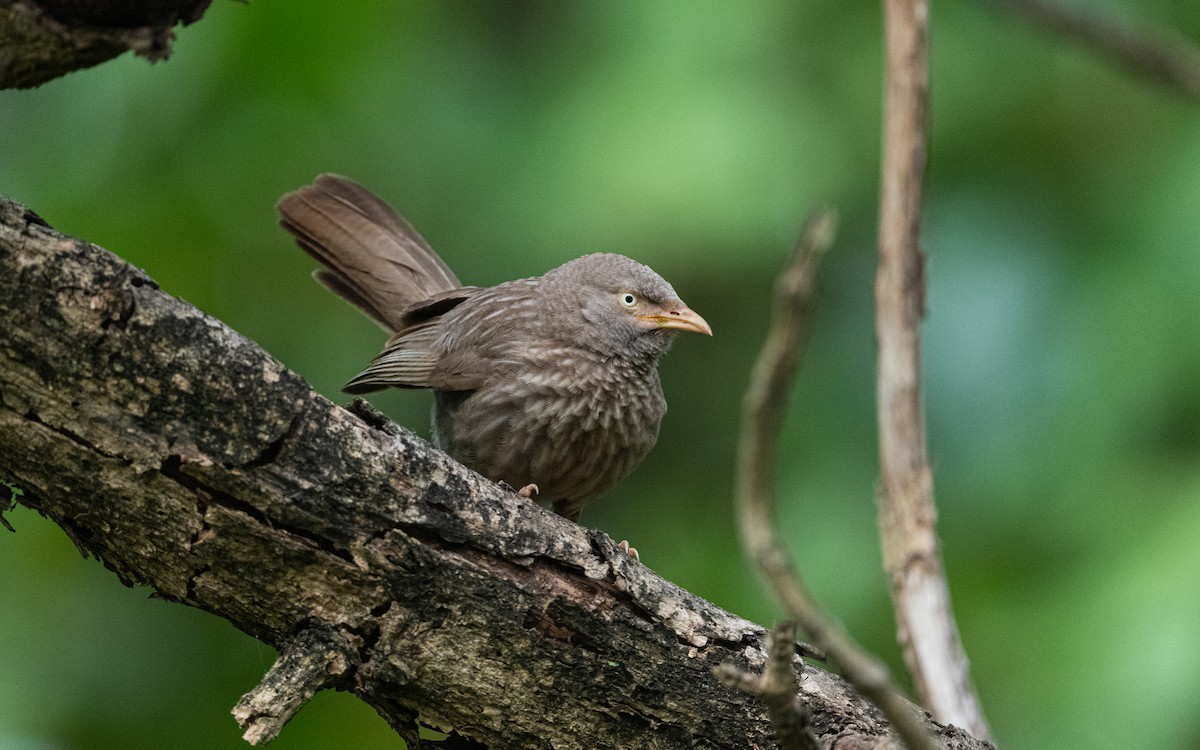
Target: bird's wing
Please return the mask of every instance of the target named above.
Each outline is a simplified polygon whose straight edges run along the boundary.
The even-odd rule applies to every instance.
[[[399,321],[403,327],[390,337],[384,349],[369,366],[343,387],[344,392],[356,394],[372,392],[389,387],[406,388],[430,388],[440,390],[472,390],[481,386],[494,369],[487,366],[483,358],[472,358],[473,365],[467,367],[452,353],[447,356],[443,315],[482,291],[476,287],[463,287],[435,295],[409,307]]]
[[[378,355],[367,368],[356,376],[343,387],[344,392],[355,394],[368,393],[389,387],[408,388],[425,388],[432,387],[439,356],[435,348],[438,322],[436,318],[422,324],[414,326],[393,337],[383,352]]]
[[[443,384],[434,387],[444,390],[463,390],[479,388],[486,382],[506,378],[517,369],[528,366],[530,356],[541,343],[545,321],[540,303],[541,278],[528,278],[516,280],[477,290],[466,302],[445,313],[436,345],[440,355],[436,372]]]
[[[284,195],[277,204],[281,225],[294,236],[299,246],[327,267],[314,274],[318,281],[353,304],[391,333],[402,328],[404,311],[421,301],[460,287],[457,277],[415,230],[386,203],[361,186],[345,178],[323,173],[313,184]]]
[[[403,326],[393,335],[393,339],[403,335],[404,329],[418,324],[445,313],[481,291],[479,287],[467,286],[441,292],[412,305],[404,311],[402,320]]]
[[[384,350],[366,369],[342,389],[350,393],[366,393],[387,387],[424,388],[447,391],[474,390],[516,368],[536,339],[538,321],[537,293],[539,279],[522,279],[487,288],[462,288],[435,296],[409,308],[403,319],[404,327],[390,338]]]

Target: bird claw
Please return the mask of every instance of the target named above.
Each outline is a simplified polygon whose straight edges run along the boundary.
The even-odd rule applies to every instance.
[[[539,489],[537,485],[533,483],[528,484],[518,490],[504,480],[497,480],[496,483],[501,489],[514,493],[524,498],[530,498],[539,493]]]
[[[628,540],[622,540],[618,545],[618,549],[626,553],[636,561],[640,562],[640,557],[637,549],[631,546]]]

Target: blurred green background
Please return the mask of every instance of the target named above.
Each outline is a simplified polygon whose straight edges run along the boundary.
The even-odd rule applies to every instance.
[[[487,284],[540,272],[587,251],[618,250],[653,265],[714,328],[715,338],[683,337],[661,367],[671,406],[657,450],[631,478],[584,514],[583,522],[635,541],[652,569],[728,609],[763,623],[780,614],[741,559],[730,506],[738,404],[766,321],[768,288],[810,205],[826,199],[840,207],[843,230],[823,269],[823,299],[786,427],[779,491],[784,529],[815,594],[860,639],[900,668],[874,522],[875,447],[872,285],[880,134],[881,32],[878,3],[674,2],[232,2],[218,0],[201,23],[181,30],[172,60],[155,66],[126,57],[25,92],[0,92],[0,191],[27,204],[60,230],[97,242],[142,267],[164,287],[246,334],[331,397],[382,345],[382,332],[307,277],[313,265],[275,225],[274,200],[325,170],[351,175],[395,204],[469,284]],[[944,552],[958,618],[984,708],[1003,748],[1200,748],[1200,143],[1200,106],[972,3],[937,3],[933,6],[932,131],[924,236],[928,260],[925,390]],[[0,749],[244,748],[229,709],[273,661],[273,651],[215,617],[124,588],[95,561],[83,561],[61,531],[29,510],[9,515],[17,534],[0,533]],[[346,694],[322,694],[284,730],[276,749],[402,747],[372,710]],[[1200,40],[1200,4],[1152,0],[1135,9]],[[403,423],[427,435],[428,393],[386,393],[375,402]]]

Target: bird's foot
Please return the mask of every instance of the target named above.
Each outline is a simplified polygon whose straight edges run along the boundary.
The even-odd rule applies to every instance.
[[[531,498],[539,493],[539,487],[534,483],[528,484],[519,489],[514,488],[511,484],[503,480],[497,480],[497,485],[506,491],[513,492],[521,497],[528,499]]]
[[[640,561],[640,557],[637,549],[631,546],[628,540],[622,540],[618,545],[618,549],[626,553],[636,561]]]

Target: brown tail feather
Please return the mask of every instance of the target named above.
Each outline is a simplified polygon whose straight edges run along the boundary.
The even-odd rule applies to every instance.
[[[416,231],[387,204],[363,187],[345,178],[323,173],[310,185],[284,195],[277,204],[281,226],[294,236],[299,246],[327,267],[315,274],[318,281],[356,306],[391,333],[402,327],[404,312],[412,305],[461,286],[456,276]]]

